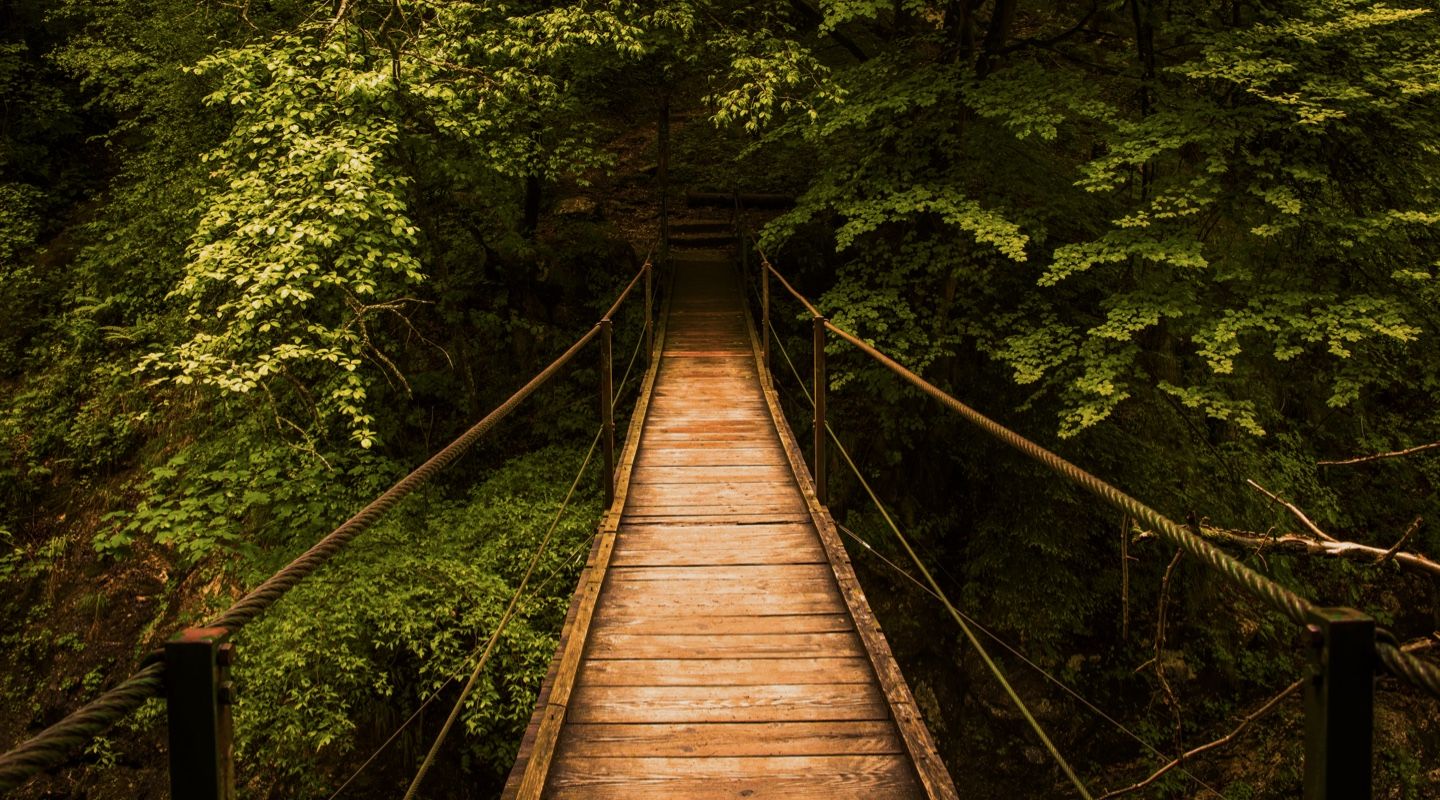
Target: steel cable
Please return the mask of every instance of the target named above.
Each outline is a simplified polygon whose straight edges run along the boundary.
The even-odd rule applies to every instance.
[[[207,624],[234,633],[269,608],[299,582],[317,570],[349,542],[369,528],[391,508],[453,462],[552,377],[601,332],[598,322],[557,358],[489,414],[346,521]],[[114,688],[0,756],[0,789],[12,789],[44,770],[63,762],[74,748],[93,739],[149,699],[162,693],[164,663],[152,663],[141,668]],[[605,316],[610,317],[652,266],[648,258]]]
[[[1050,755],[1079,793],[1086,800],[1092,800],[1092,795],[1008,680],[1003,671],[990,655],[963,616],[949,599],[892,518],[885,507],[853,461],[835,433],[827,424],[826,431],[829,435],[895,536],[929,585],[932,592],[940,601],[993,676],[1040,740]],[[804,389],[803,380],[783,344],[777,339],[784,360],[788,363],[807,398],[813,400]]]
[[[442,745],[463,709],[464,705],[482,674],[501,635],[516,613],[529,581],[547,548],[564,514],[590,463],[603,434],[603,430],[596,434],[575,476],[550,525],[533,554],[528,565],[505,610],[492,632],[477,662],[461,692],[404,795],[404,800],[412,800],[437,756]]]
[[[0,791],[17,788],[30,778],[46,769],[63,762],[73,750],[89,742],[150,699],[162,693],[164,665],[158,662],[142,668],[88,704],[0,757]]]
[[[1051,451],[1004,426],[941,390],[868,343],[826,319],[823,326],[988,434],[1154,529],[1159,535],[1249,592],[1298,625],[1306,625],[1317,606],[1298,594],[1263,576],[1135,498]],[[1382,637],[1375,644],[1376,657],[1392,674],[1440,699],[1440,667],[1399,649],[1394,642]],[[765,268],[818,317],[818,312],[762,257]]]
[[[1093,713],[1119,730],[1155,756],[1168,761],[1174,759],[1153,746],[1129,728],[1039,665],[965,612],[958,611],[966,621],[994,642],[1080,703]],[[897,574],[909,581],[922,591],[939,602],[942,598],[920,580],[905,570],[874,547],[856,532],[838,522],[836,527]],[[1178,771],[1194,780],[1207,790],[1223,798],[1223,794],[1181,766]]]

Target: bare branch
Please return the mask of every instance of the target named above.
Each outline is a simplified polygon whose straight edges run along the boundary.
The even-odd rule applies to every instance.
[[[1405,652],[1410,653],[1426,650],[1435,647],[1440,647],[1440,630],[1432,633],[1427,637],[1421,637],[1401,645],[1400,649]]]
[[[1282,552],[1329,556],[1378,564],[1388,551],[1380,548],[1347,541],[1317,541],[1311,538],[1294,534],[1284,534],[1277,536],[1265,536],[1254,532],[1233,530],[1201,525],[1202,533],[1208,538],[1250,549],[1257,553]],[[1402,566],[1440,577],[1440,563],[1421,555],[1397,550],[1389,559]]]
[[[1284,500],[1251,479],[1247,479],[1247,483],[1276,503],[1285,507],[1310,531],[1316,536],[1323,540],[1333,542],[1338,541],[1320,529],[1296,506]]]
[[[1097,800],[1107,800],[1137,791],[1148,786],[1185,761],[1208,751],[1225,745],[1232,741],[1252,723],[1272,710],[1283,700],[1296,692],[1303,686],[1304,679],[1295,681],[1256,710],[1242,719],[1238,725],[1228,733],[1220,738],[1188,750],[1153,773],[1149,777],[1130,786],[1112,791],[1100,796]]]
[[[1171,582],[1175,571],[1183,557],[1183,549],[1177,549],[1164,574],[1158,602],[1157,617],[1153,662],[1155,673],[1163,690],[1167,706],[1171,709],[1174,721],[1174,744],[1177,750],[1181,747],[1183,739],[1183,720],[1182,711],[1178,698],[1165,673],[1167,667],[1164,657],[1167,629],[1167,620]]]
[[[1423,516],[1417,516],[1412,522],[1405,532],[1397,542],[1378,559],[1376,563],[1381,564],[1392,560],[1401,549],[1418,530],[1423,522]]]
[[[1330,466],[1353,465],[1373,462],[1379,460],[1402,457],[1434,449],[1440,448],[1440,442],[1434,442],[1427,444],[1421,445],[1400,450],[1369,455],[1340,460],[1322,460],[1315,463],[1321,466]]]

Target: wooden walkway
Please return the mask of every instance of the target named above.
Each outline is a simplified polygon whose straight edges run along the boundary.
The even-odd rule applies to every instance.
[[[955,797],[955,791],[856,581],[828,513],[817,503],[793,436],[762,378],[734,267],[719,254],[676,255],[672,296],[655,366],[648,375],[621,461],[620,486],[575,595],[560,646],[503,797],[592,798],[880,798]]]

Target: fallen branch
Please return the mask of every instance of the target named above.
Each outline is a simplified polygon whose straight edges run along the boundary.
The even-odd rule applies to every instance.
[[[1208,751],[1225,745],[1232,741],[1252,723],[1272,710],[1283,700],[1303,687],[1304,678],[1291,684],[1255,711],[1243,718],[1237,726],[1224,736],[1205,744],[1192,748],[1163,766],[1146,778],[1128,787],[1112,791],[1100,796],[1097,800],[1107,800],[1140,790],[1153,783],[1161,777],[1187,760]]]
[[[1377,560],[1377,564],[1382,564],[1393,559],[1401,549],[1418,530],[1423,522],[1423,516],[1417,516],[1413,521],[1398,541]]]
[[[1310,531],[1316,536],[1323,540],[1334,542],[1338,541],[1317,527],[1298,507],[1269,491],[1252,479],[1246,479],[1248,484],[1265,495],[1274,502],[1285,507]]]
[[[1424,556],[1392,548],[1395,552],[1377,547],[1346,541],[1331,540],[1319,541],[1296,534],[1284,534],[1269,538],[1253,532],[1224,529],[1202,524],[1200,528],[1203,535],[1207,538],[1250,549],[1257,553],[1275,552],[1320,555],[1376,564],[1391,560],[1403,566],[1440,577],[1440,563]],[[1403,539],[1398,544],[1405,544]]]
[[[1436,631],[1427,637],[1421,637],[1401,645],[1400,648],[1403,652],[1412,653],[1422,651],[1434,647],[1440,647],[1440,631]]]
[[[1434,442],[1427,444],[1421,445],[1400,450],[1357,457],[1340,460],[1322,460],[1315,463],[1320,466],[1356,465],[1386,459],[1402,457],[1434,449],[1440,448],[1440,442]]]

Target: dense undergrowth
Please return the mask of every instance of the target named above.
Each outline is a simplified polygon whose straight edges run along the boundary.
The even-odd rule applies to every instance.
[[[1440,554],[1437,450],[1345,466],[1318,463],[1436,441],[1440,74],[1434,14],[1424,4],[1336,0],[1056,3],[983,2],[659,3],[11,2],[0,36],[0,543],[0,747],[20,740],[117,680],[168,633],[224,607],[508,395],[598,318],[655,234],[654,119],[663,103],[693,115],[675,126],[672,185],[789,193],[797,204],[763,225],[767,252],[830,316],[968,401],[1208,535],[1254,534],[1237,557],[1319,603],[1362,607],[1406,641],[1440,629],[1437,581],[1396,564],[1285,554],[1264,541],[1301,523],[1246,480],[1294,503],[1333,536],[1386,549],[1421,517],[1408,549]],[[1293,628],[1127,521],[963,425],[842,344],[831,344],[831,422],[950,594],[975,619],[1167,755],[1221,736],[1300,673]],[[241,636],[242,790],[249,797],[325,797],[427,697],[468,668],[594,435],[595,361],[588,356],[534,398],[482,446]],[[1066,785],[956,631],[926,594],[857,544],[862,580],[949,764],[978,796],[1052,796]],[[491,797],[509,765],[550,651],[599,502],[589,479],[539,571],[553,576],[508,632],[441,766],[456,797]],[[1000,660],[1080,772],[1099,790],[1128,786],[1164,762],[997,645]],[[1299,777],[1299,706],[1294,700],[1186,768],[1229,798],[1292,797]],[[163,792],[156,705],[21,796],[120,798]],[[1436,706],[1387,678],[1379,682],[1378,795],[1416,799],[1440,792]],[[452,684],[363,777],[355,796],[390,794],[409,777],[455,693]],[[898,565],[906,564],[874,507],[836,461],[835,516]],[[809,350],[805,321],[780,300],[776,322],[803,372]],[[1153,797],[1201,796],[1200,783],[1176,771],[1143,791]],[[782,380],[795,426],[809,424],[796,383]],[[619,353],[635,340],[634,314],[623,319]]]

